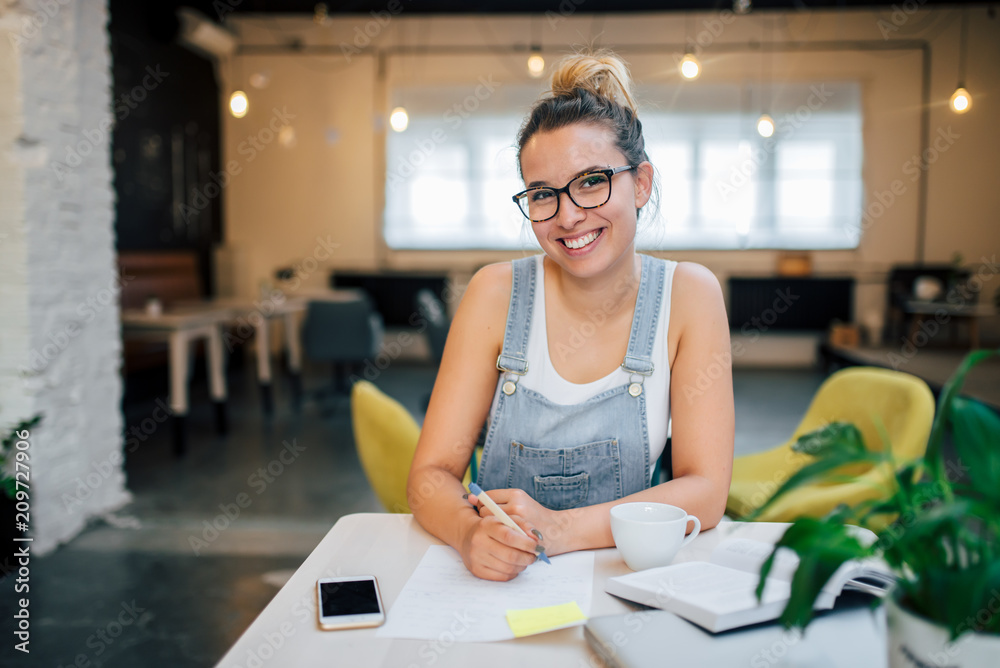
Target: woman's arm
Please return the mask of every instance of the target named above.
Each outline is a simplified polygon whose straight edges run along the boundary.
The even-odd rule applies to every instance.
[[[672,480],[616,501],[582,508],[559,511],[546,510],[521,490],[490,490],[490,496],[510,514],[516,514],[532,522],[543,533],[548,555],[575,550],[613,546],[610,525],[610,507],[624,501],[654,501],[678,506],[699,517],[703,529],[714,527],[723,516],[731,480],[734,434],[734,415],[729,328],[721,289],[715,276],[701,265],[682,262],[675,270],[671,300],[670,331],[667,338],[671,349]]]
[[[511,265],[507,263],[487,266],[477,273],[470,282],[452,323],[408,480],[407,491],[409,505],[416,519],[426,530],[458,550],[470,571],[484,579],[509,580],[535,560],[537,541],[520,535],[491,516],[480,518],[474,507],[462,495],[466,493],[461,483],[492,401],[497,381],[496,362],[502,346],[511,286]],[[521,521],[522,527],[531,535],[532,524]]]

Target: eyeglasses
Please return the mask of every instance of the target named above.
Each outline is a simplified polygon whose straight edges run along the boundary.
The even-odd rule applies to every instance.
[[[533,222],[543,222],[556,216],[559,210],[560,194],[565,192],[574,204],[583,209],[597,208],[607,203],[611,196],[611,177],[617,173],[634,169],[632,164],[620,167],[591,171],[578,175],[562,188],[538,187],[530,188],[517,194],[512,198],[526,218]]]

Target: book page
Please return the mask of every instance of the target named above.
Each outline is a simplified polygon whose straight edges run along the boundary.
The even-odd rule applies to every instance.
[[[755,591],[759,579],[758,575],[707,562],[685,562],[613,578],[631,590],[630,599],[642,604],[668,610],[675,610],[677,601],[691,603],[716,615],[721,615],[758,607]],[[787,600],[791,588],[787,582],[769,579],[760,604]],[[610,593],[618,593],[615,588],[609,587]],[[637,596],[637,590],[641,590],[641,595]]]
[[[773,550],[773,544],[745,538],[731,538],[723,541],[714,549],[710,557],[712,563],[747,572],[759,577],[761,567]],[[768,578],[790,582],[799,563],[799,559],[794,552],[786,548],[782,548],[777,554]]]
[[[761,566],[770,554],[774,546],[765,542],[742,538],[732,538],[723,541],[714,549],[710,557],[710,562],[759,575]],[[870,584],[885,590],[892,584],[894,578],[886,563],[876,559],[867,559],[862,561],[850,560],[841,565],[822,589],[833,596],[839,595],[846,583],[852,582],[854,578],[862,577],[872,579]],[[791,582],[800,560],[794,552],[787,548],[780,548],[769,574],[769,580],[774,579]],[[875,588],[862,583],[852,588],[876,594]],[[859,537],[864,539],[866,530],[855,527],[859,532]]]
[[[576,552],[551,557],[551,565],[537,560],[510,582],[498,582],[479,579],[467,570],[459,554],[449,546],[433,545],[429,547],[417,567],[388,611],[385,624],[377,630],[376,637],[427,639],[451,638],[456,642],[487,642],[515,638],[506,618],[508,611],[550,606],[576,602],[585,615],[589,614],[593,584],[594,552]]]

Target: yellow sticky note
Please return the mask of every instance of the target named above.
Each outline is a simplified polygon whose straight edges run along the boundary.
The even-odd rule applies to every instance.
[[[506,618],[515,637],[522,637],[577,625],[586,621],[586,617],[575,601],[564,604],[530,609],[510,610],[506,611]]]

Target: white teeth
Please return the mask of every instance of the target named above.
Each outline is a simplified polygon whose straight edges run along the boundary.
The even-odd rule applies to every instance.
[[[563,241],[566,246],[571,249],[580,249],[592,243],[600,235],[599,231],[594,231],[582,237],[573,240],[565,239]]]

